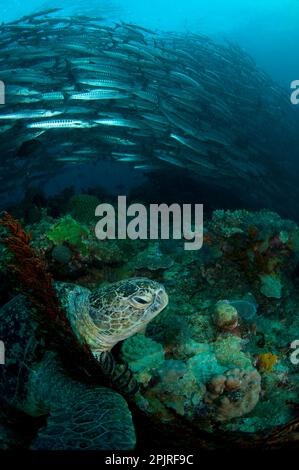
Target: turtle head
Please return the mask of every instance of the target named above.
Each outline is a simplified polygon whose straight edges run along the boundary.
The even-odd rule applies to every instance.
[[[144,329],[148,323],[166,307],[168,303],[168,296],[163,286],[157,282],[144,278],[133,278],[128,280],[120,281],[106,287],[95,290],[89,297],[89,314],[92,321],[97,328],[98,332],[98,346],[104,350],[109,350],[118,342],[127,338]]]

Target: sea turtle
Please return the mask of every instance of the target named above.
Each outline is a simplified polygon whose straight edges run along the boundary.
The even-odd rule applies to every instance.
[[[19,295],[3,306],[0,312],[0,338],[5,344],[6,354],[5,365],[0,365],[0,399],[5,407],[13,407],[33,417],[48,415],[45,425],[41,427],[30,445],[32,449],[55,449],[121,450],[134,448],[135,436],[132,418],[125,399],[112,389],[101,386],[89,385],[73,378],[66,369],[58,354],[42,341],[32,306],[24,296]],[[101,287],[92,291],[81,286],[67,283],[55,283],[55,289],[78,340],[87,342],[96,358],[104,351],[110,351],[114,345],[139,331],[167,305],[168,297],[163,286],[157,282],[144,278],[132,278]],[[0,423],[0,449],[1,447],[1,421]]]

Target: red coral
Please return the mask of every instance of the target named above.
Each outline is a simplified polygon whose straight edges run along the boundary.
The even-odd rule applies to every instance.
[[[9,266],[15,275],[21,290],[40,311],[49,316],[50,319],[55,322],[59,320],[67,327],[64,314],[61,309],[53,288],[51,275],[47,272],[45,262],[38,256],[30,245],[31,235],[26,233],[18,222],[10,214],[6,213],[0,221],[0,225],[4,226],[10,235],[2,240],[5,245],[14,255],[14,262]]]

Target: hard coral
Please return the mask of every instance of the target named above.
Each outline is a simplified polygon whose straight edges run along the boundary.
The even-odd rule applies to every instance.
[[[231,305],[228,301],[219,301],[215,307],[214,317],[214,321],[218,329],[224,331],[232,331],[236,329],[238,325],[238,312],[235,307]]]
[[[204,401],[209,407],[215,421],[226,422],[232,419],[243,416],[251,412],[255,407],[259,400],[261,389],[261,378],[257,370],[253,369],[244,370],[240,369],[231,369],[222,374],[214,376],[207,385],[207,392],[205,396]]]

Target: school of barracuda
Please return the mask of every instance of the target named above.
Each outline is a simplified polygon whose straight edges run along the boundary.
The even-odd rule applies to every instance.
[[[154,32],[132,23],[119,23],[109,24],[102,18],[79,16],[63,17],[57,8],[24,17],[17,21],[0,25],[0,78],[5,84],[5,105],[0,106],[0,145],[1,191],[14,185],[17,178],[26,176],[28,182],[49,177],[61,165],[78,164],[109,160],[130,164],[137,170],[166,170],[173,165],[190,171],[200,179],[209,178],[213,184],[225,187],[233,185],[248,189],[254,181],[267,181],[276,192],[283,174],[287,174],[298,140],[298,115],[290,104],[289,94],[277,85],[263,72],[258,69],[252,59],[236,45],[216,43],[204,35]],[[292,186],[292,170],[287,183]]]

